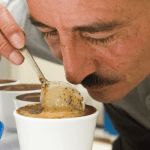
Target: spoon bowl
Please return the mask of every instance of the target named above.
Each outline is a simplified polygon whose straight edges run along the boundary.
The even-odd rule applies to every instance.
[[[84,109],[85,105],[84,104],[84,100],[80,93],[79,93],[77,89],[74,88],[71,84],[60,81],[50,81],[46,80],[46,79],[40,69],[32,56],[28,50],[26,46],[20,50],[23,56],[27,59],[29,63],[32,67],[39,79],[42,85],[42,90],[41,94],[40,103],[42,104],[47,101],[53,102],[54,102],[54,105],[52,105],[49,106],[54,107],[55,104],[56,105],[65,104],[67,108],[69,106],[74,109]],[[51,89],[53,88],[53,92],[55,92],[55,94],[52,101],[51,96],[54,95],[50,92],[52,91]],[[67,96],[66,95],[65,97],[63,92],[65,92]],[[78,99],[78,104],[76,101],[77,97]],[[71,94],[69,95],[67,94],[66,91],[69,93]],[[60,96],[60,93],[63,94],[61,95]],[[54,89],[54,87],[55,87],[57,88]],[[62,98],[62,97],[60,97],[63,96],[63,99]],[[59,103],[56,102],[60,101],[59,102]],[[63,102],[65,101],[66,103]],[[49,92],[49,96],[48,94]],[[58,97],[59,95],[59,99]],[[51,98],[51,101],[50,100]]]

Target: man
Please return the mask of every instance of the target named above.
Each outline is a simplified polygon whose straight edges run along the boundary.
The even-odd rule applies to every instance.
[[[67,0],[59,0],[55,1],[51,0],[26,0],[29,8],[30,17],[31,23],[38,27],[39,30],[43,32],[43,35],[52,52],[59,60],[63,61],[67,80],[73,84],[77,84],[81,83],[87,89],[89,93],[95,100],[103,102],[108,113],[120,135],[120,137],[114,142],[113,149],[118,150],[140,150],[147,149],[150,143],[150,121],[149,117],[150,113],[149,99],[150,85],[149,87],[150,80],[150,29],[150,1],[146,0],[96,0],[92,1],[88,0],[77,0],[73,1]],[[0,27],[1,31],[0,38],[0,53],[11,62],[17,65],[21,64],[23,62],[23,58],[19,51],[14,50],[22,48],[25,44],[25,37],[22,30],[16,25],[12,18],[4,7],[0,5],[0,16],[1,22]]]

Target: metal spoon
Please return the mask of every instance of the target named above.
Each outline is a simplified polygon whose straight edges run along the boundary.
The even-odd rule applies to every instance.
[[[29,63],[32,67],[39,79],[42,85],[46,84],[45,85],[49,87],[46,89],[50,90],[52,87],[56,86],[67,87],[70,89],[73,89],[74,90],[76,95],[80,95],[80,94],[74,87],[67,83],[60,81],[55,82],[57,81],[50,81],[46,80],[43,74],[37,64],[32,56],[28,50],[26,46],[25,47],[20,50],[20,51],[25,58],[26,59],[27,59]],[[84,99],[83,102],[82,108],[79,109],[83,109],[85,107],[84,103]],[[40,103],[42,103],[42,99],[41,101],[42,98],[41,98],[40,99]],[[41,97],[42,97],[42,94],[41,92]]]
[[[46,82],[46,80],[43,74],[37,64],[32,56],[28,50],[26,46],[25,47],[20,50],[20,51],[25,58],[26,58],[33,69],[38,77],[41,83],[40,77],[41,78],[43,78]]]

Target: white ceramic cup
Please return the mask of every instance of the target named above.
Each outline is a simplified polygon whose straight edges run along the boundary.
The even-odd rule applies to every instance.
[[[0,87],[5,86],[12,85],[16,85],[20,83],[20,81],[19,80],[15,80],[13,81],[15,82],[5,83],[0,83]],[[3,114],[2,116],[3,112],[3,110],[2,106],[3,108],[2,103],[2,98],[0,93],[0,121],[4,120],[3,119]],[[1,80],[12,80],[14,79],[0,79]],[[9,105],[9,104],[8,103],[8,105]]]
[[[41,90],[36,90],[36,92],[30,92],[23,94],[14,96],[13,99],[15,107],[15,109],[18,109],[20,107],[31,104],[37,103],[38,102],[27,101],[20,99],[17,97],[24,95],[28,95],[28,94],[32,95],[32,94],[41,92]],[[39,102],[40,102],[40,101],[39,100]]]
[[[14,114],[15,119],[16,123],[18,136],[20,145],[20,150],[72,150],[92,150],[93,140],[94,136],[94,132],[96,124],[97,114],[98,116],[98,111],[97,111],[93,114],[86,116],[73,118],[53,119],[36,118],[26,117],[18,114],[15,109]]]
[[[38,88],[38,90],[18,91],[8,91],[0,90],[0,120],[3,122],[4,126],[4,131],[16,131],[16,127],[15,120],[13,115],[13,111],[16,109],[14,104],[13,99],[14,96],[22,94],[32,92],[36,92],[40,90]]]

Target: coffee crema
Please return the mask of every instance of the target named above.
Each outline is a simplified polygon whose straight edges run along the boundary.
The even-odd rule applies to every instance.
[[[40,102],[40,94],[42,93],[38,92],[36,93],[32,93],[24,94],[16,96],[16,99],[19,100],[33,102]]]
[[[23,91],[36,90],[40,90],[41,89],[41,85],[39,84],[16,84],[18,85],[14,85],[4,86],[0,87],[0,90],[7,91]]]
[[[40,103],[35,103],[37,104],[32,104],[21,107],[16,110],[17,113],[23,116],[35,118],[38,118],[53,119],[70,118],[80,117],[89,115],[93,114],[97,111],[94,107],[89,105],[85,105],[85,109],[83,110],[77,110],[72,112],[64,111],[62,112],[58,110],[54,111],[55,110],[51,111],[50,110],[48,111],[43,107],[42,106]]]
[[[16,82],[16,80],[12,80],[0,79],[0,84],[9,83]]]

